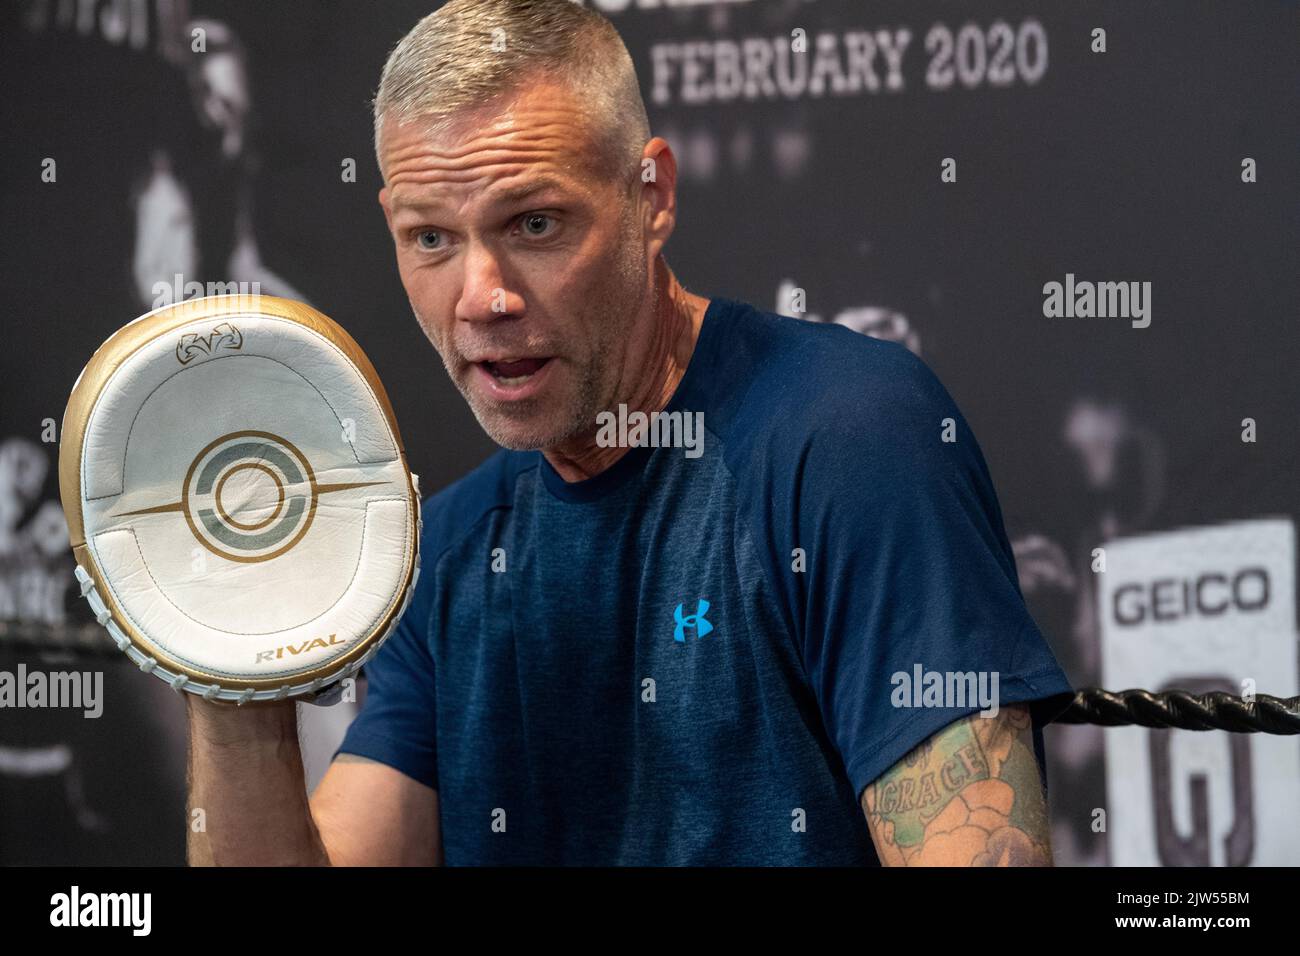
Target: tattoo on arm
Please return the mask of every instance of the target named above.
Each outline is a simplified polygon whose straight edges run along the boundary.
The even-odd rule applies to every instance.
[[[991,718],[972,714],[945,727],[920,744],[863,791],[861,802],[881,864],[899,866],[1052,866],[1046,801],[1033,748],[1030,716],[1025,705],[1007,705]]]

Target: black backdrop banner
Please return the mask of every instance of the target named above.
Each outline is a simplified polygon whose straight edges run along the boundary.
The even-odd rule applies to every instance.
[[[940,375],[978,436],[996,483],[1030,606],[1075,686],[1153,686],[1170,675],[1210,675],[1221,689],[1295,696],[1300,679],[1295,626],[1295,519],[1300,510],[1300,332],[1300,120],[1296,2],[950,2],[589,0],[615,23],[635,59],[653,128],[679,156],[679,224],[665,254],[688,289],[904,342]],[[371,357],[393,399],[410,460],[427,494],[458,478],[493,451],[410,314],[379,205],[369,102],[389,48],[436,3],[225,0],[28,0],[0,11],[4,331],[0,383],[0,619],[62,628],[88,620],[74,590],[55,472],[59,420],[77,374],[102,341],[135,316],[219,282],[305,300],[343,324]],[[184,713],[180,700],[126,664],[0,644],[0,666],[92,667],[104,673],[105,714],[0,712],[0,863],[182,862]],[[1148,730],[1053,726],[1047,736],[1055,853],[1062,864],[1300,863],[1300,742],[1251,738],[1245,789],[1228,785],[1241,754],[1220,735],[1172,735],[1161,774],[1152,770]],[[1141,591],[1099,585],[1096,550],[1113,542],[1110,555],[1160,603],[1159,583],[1261,562],[1271,577],[1267,626],[1225,618],[1212,638],[1187,617],[1161,632],[1129,632],[1120,610]],[[1123,315],[1081,316],[1079,291],[1089,283],[1122,283],[1131,296]],[[354,710],[340,709],[312,729],[311,780]],[[1119,839],[1128,826],[1175,835],[1146,843]],[[1061,284],[1064,315],[1050,315],[1050,283]],[[1189,817],[1195,799],[1208,800],[1208,825]],[[1253,840],[1224,847],[1249,818]]]

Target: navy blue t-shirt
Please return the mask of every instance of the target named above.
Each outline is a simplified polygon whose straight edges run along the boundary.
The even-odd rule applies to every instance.
[[[637,447],[592,479],[567,484],[538,452],[502,452],[423,503],[422,570],[410,607],[368,668],[368,696],[339,750],[377,760],[438,791],[446,864],[725,865],[878,864],[859,801],[862,789],[936,730],[982,707],[896,707],[899,672],[997,672],[1000,704],[1032,701],[1041,760],[1041,726],[1067,704],[1071,687],[1025,607],[993,487],[975,439],[937,377],[905,348],[835,326],[804,323],[719,297],[711,301],[688,369],[666,410],[703,414],[702,455],[671,447]]]

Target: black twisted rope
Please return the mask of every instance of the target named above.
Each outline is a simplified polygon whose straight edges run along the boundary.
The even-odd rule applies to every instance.
[[[1251,702],[1224,692],[1195,694],[1177,689],[1156,693],[1137,688],[1114,693],[1097,687],[1078,690],[1069,707],[1052,722],[1060,724],[1082,724],[1199,730],[1221,730],[1238,733],[1300,735],[1300,697],[1285,699],[1259,693]],[[65,652],[88,657],[116,657],[120,653],[104,629],[93,623],[56,626],[0,620],[0,648],[9,647],[28,652]]]
[[[1113,692],[1097,688],[1087,688],[1076,692],[1075,698],[1064,712],[1055,718],[1054,723],[1112,726],[1136,725],[1153,728],[1169,728],[1195,730],[1222,730],[1239,733],[1262,733],[1284,735],[1300,735],[1300,697],[1285,699],[1263,694],[1256,695],[1251,701],[1220,691],[1196,694],[1181,690],[1171,690],[1155,693],[1139,688]]]

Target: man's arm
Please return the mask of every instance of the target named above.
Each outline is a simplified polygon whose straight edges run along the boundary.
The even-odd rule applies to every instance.
[[[861,801],[875,848],[883,866],[1052,866],[1047,806],[1034,753],[1030,716],[1024,704],[1002,706],[994,717],[981,717],[977,712],[954,722],[924,741],[863,790]]]
[[[437,792],[392,768],[363,758],[342,755],[332,764],[309,802],[298,736],[296,704],[292,701],[238,708],[187,696],[190,725],[188,860],[193,865],[431,865],[441,861]]]

